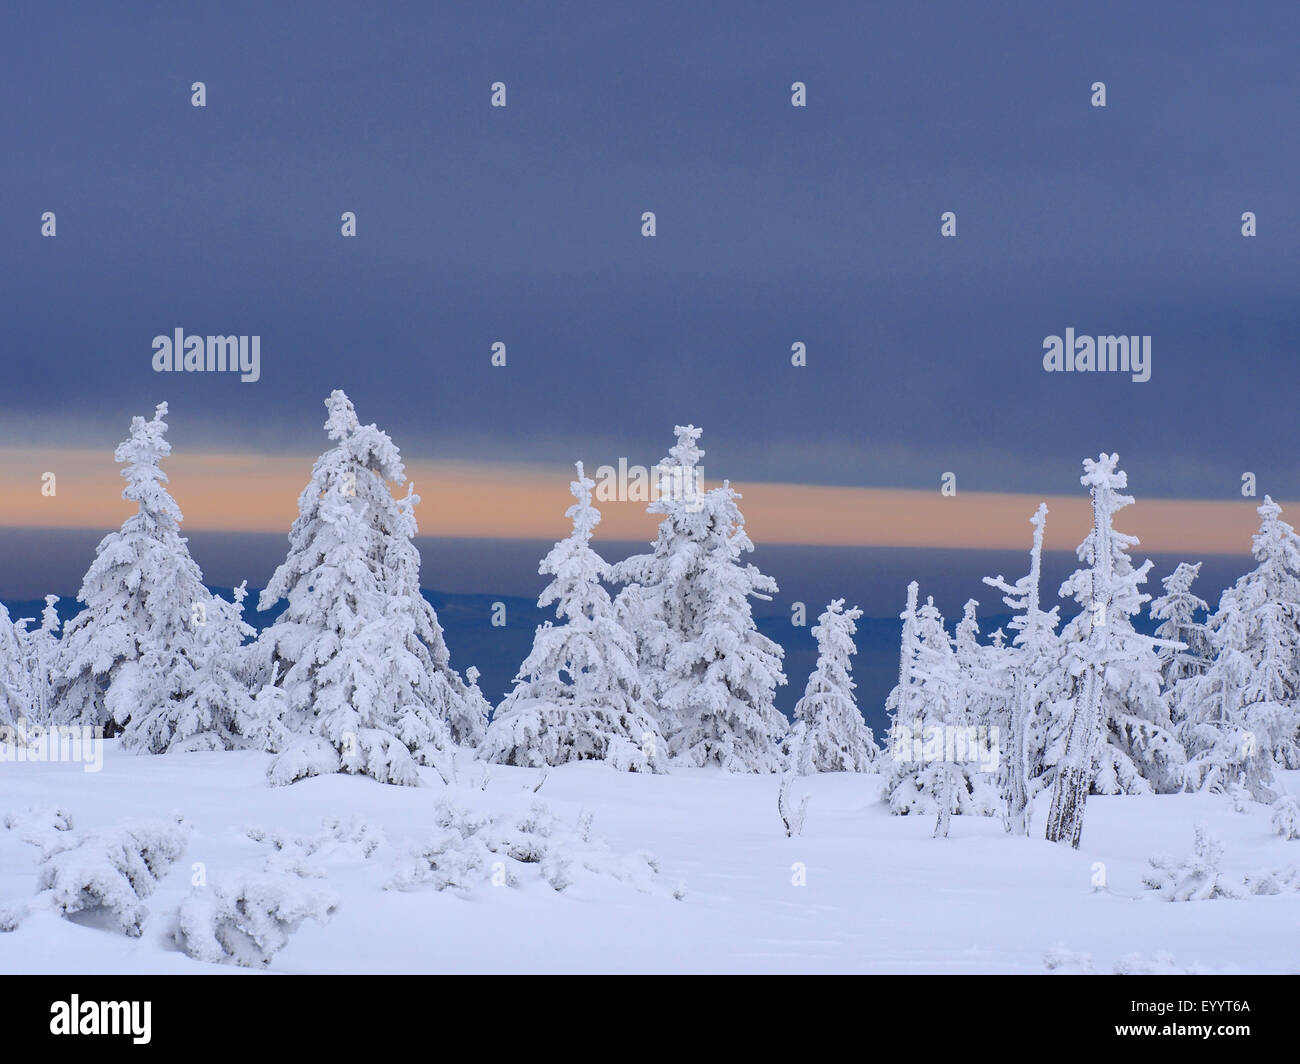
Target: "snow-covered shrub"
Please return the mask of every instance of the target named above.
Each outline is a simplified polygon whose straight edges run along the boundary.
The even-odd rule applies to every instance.
[[[1224,851],[1223,842],[1202,823],[1194,827],[1194,845],[1192,855],[1179,859],[1163,853],[1154,855],[1148,860],[1152,870],[1143,876],[1143,885],[1162,900],[1175,901],[1200,900],[1225,897],[1238,898],[1245,896],[1244,884],[1239,880],[1223,876],[1219,867]]]
[[[1197,965],[1183,967],[1175,963],[1173,955],[1166,951],[1158,951],[1151,958],[1135,952],[1118,959],[1113,968],[1113,975],[1182,975],[1209,974],[1209,970]],[[1047,951],[1044,957],[1045,968],[1053,974],[1072,975],[1092,975],[1103,974],[1095,967],[1091,953],[1070,951],[1061,944]]]
[[[1047,971],[1056,974],[1070,975],[1087,974],[1097,974],[1091,953],[1070,950],[1062,944],[1057,944],[1046,951],[1044,955],[1044,964]]]
[[[1285,793],[1274,802],[1271,822],[1274,832],[1289,841],[1300,839],[1300,805],[1294,796]]]
[[[667,893],[659,884],[659,866],[655,857],[642,851],[619,855],[591,834],[591,813],[583,812],[575,829],[562,826],[544,803],[535,802],[523,816],[500,815],[492,817],[476,814],[447,802],[438,805],[435,820],[439,831],[432,839],[407,850],[395,865],[387,885],[388,889],[409,890],[430,886],[439,891],[451,888],[464,892],[489,883],[495,886],[518,886],[527,879],[540,879],[559,892],[587,877],[606,877],[627,883],[643,893]],[[680,885],[670,891],[675,898],[685,896]]]
[[[1248,891],[1251,895],[1264,896],[1300,892],[1300,867],[1293,866],[1266,872],[1250,873],[1243,877]]]
[[[171,822],[160,820],[126,821],[102,831],[90,833],[44,857],[39,870],[39,893],[21,910],[12,910],[0,924],[0,929],[13,930],[26,912],[38,909],[53,909],[65,915],[81,912],[104,912],[120,932],[132,937],[140,937],[148,911],[142,900],[150,895],[161,878],[187,848],[189,830],[179,818]]]
[[[306,885],[298,875],[284,872],[245,876],[196,889],[180,905],[172,935],[186,955],[212,963],[232,963],[247,967],[265,967],[307,917],[324,923],[338,906],[338,897],[330,890]]]
[[[1115,975],[1184,975],[1207,974],[1206,970],[1199,966],[1184,967],[1176,963],[1172,954],[1167,951],[1157,951],[1154,955],[1147,957],[1138,952],[1129,953],[1116,961],[1113,971]]]
[[[71,814],[63,808],[51,807],[32,807],[25,811],[7,813],[2,821],[7,830],[15,831],[21,840],[39,848],[43,858],[75,844],[72,836],[68,835],[73,826]]]
[[[356,816],[347,818],[325,818],[321,832],[311,835],[296,835],[278,831],[267,832],[259,827],[247,828],[246,835],[255,841],[268,843],[274,850],[266,859],[265,867],[268,872],[286,872],[305,878],[325,878],[327,863],[367,861],[388,844],[383,830]]]
[[[386,888],[406,891],[428,886],[440,891],[450,888],[467,892],[480,883],[489,852],[479,833],[489,824],[490,818],[473,814],[467,810],[447,802],[440,802],[435,810],[434,821],[439,832],[427,841],[408,848],[396,862]]]
[[[1143,878],[1143,885],[1163,901],[1185,901],[1245,897],[1248,893],[1246,885],[1242,880],[1227,876],[1220,871],[1220,864],[1224,849],[1222,841],[1202,823],[1194,827],[1194,847],[1192,855],[1178,860],[1162,853],[1150,857],[1151,870]]]

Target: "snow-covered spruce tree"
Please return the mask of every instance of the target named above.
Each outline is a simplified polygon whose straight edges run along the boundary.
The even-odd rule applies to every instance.
[[[418,557],[410,540],[415,532],[413,508],[419,497],[409,492],[404,502],[394,499],[388,484],[406,481],[398,449],[375,425],[361,426],[348,396],[336,389],[326,401],[328,416],[325,427],[334,445],[318,459],[299,500],[299,514],[289,534],[289,553],[262,593],[258,608],[267,609],[283,598],[288,606],[258,641],[264,677],[283,694],[258,698],[265,707],[278,703],[283,730],[290,733],[267,772],[273,785],[333,772],[364,774],[383,782],[417,785],[417,763],[438,767],[453,744],[449,721],[474,719],[465,683],[450,667],[440,625],[418,589]]]
[[[1004,706],[1005,665],[1001,655],[993,648],[980,643],[976,611],[979,603],[971,598],[964,606],[962,621],[956,626],[954,644],[958,688],[945,722],[950,741],[945,737],[942,784],[934,837],[947,837],[952,813],[994,815],[999,805],[996,778],[989,763],[996,754],[1000,758],[998,738]]]
[[[704,452],[696,445],[701,429],[677,425],[677,443],[658,468],[661,489],[647,511],[665,515],[650,554],[634,556],[610,568],[613,580],[627,584],[618,597],[615,614],[636,640],[643,694],[673,755],[692,765],[717,764],[734,771],[778,772],[781,760],[780,744],[788,725],[773,703],[774,687],[786,681],[781,669],[782,647],[757,632],[748,598],[766,599],[778,589],[774,581],[740,558],[754,549],[736,501],[740,496],[727,485],[704,492],[699,479],[698,460]]]
[[[0,603],[0,745],[10,740],[13,730],[28,720],[33,711],[34,687],[23,645],[23,632],[13,624],[6,608]]]
[[[127,484],[122,497],[138,504],[137,512],[101,541],[78,596],[86,608],[65,625],[61,666],[57,682],[55,718],[61,723],[104,727],[106,735],[116,735],[138,714],[148,714],[188,689],[195,666],[196,619],[211,597],[179,531],[183,515],[164,486],[168,479],[159,464],[172,450],[165,437],[167,404],[160,403],[152,419],[133,418],[130,436],[114,452]]]
[[[1162,579],[1165,594],[1151,600],[1150,616],[1159,623],[1155,631],[1156,637],[1173,643],[1182,643],[1185,649],[1166,646],[1159,649],[1161,681],[1164,688],[1169,691],[1180,681],[1203,672],[1212,656],[1206,625],[1197,619],[1198,614],[1204,615],[1208,610],[1207,603],[1191,592],[1191,586],[1200,572],[1202,563],[1180,563],[1172,574]]]
[[[1008,624],[1015,634],[1009,647],[1001,648],[1010,685],[999,720],[1002,752],[999,769],[999,782],[1005,806],[1004,823],[1010,834],[1027,835],[1032,799],[1043,786],[1044,755],[1051,724],[1052,692],[1047,681],[1057,673],[1059,645],[1056,633],[1059,606],[1045,612],[1041,607],[1041,555],[1048,507],[1041,503],[1030,522],[1034,529],[1029,572],[1010,586],[1001,576],[984,578],[985,583],[1003,592],[1003,602],[1017,613]]]
[[[981,770],[976,727],[971,718],[970,702],[988,695],[991,689],[975,676],[965,655],[959,661],[957,646],[932,598],[916,609],[915,583],[909,586],[908,610],[903,613],[903,651],[899,682],[886,705],[893,712],[889,761],[885,770],[883,795],[894,815],[929,814],[993,815],[999,806],[995,783]],[[969,608],[963,623],[973,625],[973,616]],[[962,633],[963,643],[968,638],[969,626]]]
[[[43,725],[50,723],[53,711],[60,651],[59,631],[61,623],[55,607],[60,598],[55,595],[46,595],[39,628],[30,629],[24,619],[17,627],[25,671],[29,680],[28,688],[31,698],[30,719]]]
[[[688,598],[693,623],[667,656],[661,700],[669,718],[681,724],[668,739],[671,754],[685,763],[696,766],[717,765],[730,772],[780,772],[782,765],[781,744],[789,725],[774,704],[774,688],[787,682],[782,670],[783,648],[757,631],[749,598],[769,599],[778,589],[775,581],[750,564],[741,564],[742,555],[753,550],[737,501],[741,496],[725,482],[700,496],[708,530]]]
[[[193,668],[167,672],[156,665],[157,654],[151,647],[139,661],[140,677],[170,675],[178,681],[167,692],[167,697],[145,699],[123,731],[123,747],[151,753],[248,748],[265,749],[273,722],[262,718],[241,668],[244,643],[256,632],[243,618],[243,604],[246,594],[246,581],[234,590],[233,603],[213,594],[191,618],[196,634],[190,653]]]
[[[1153,562],[1134,568],[1127,552],[1138,540],[1113,528],[1114,514],[1135,501],[1120,491],[1127,487],[1127,473],[1117,469],[1118,455],[1102,453],[1097,460],[1085,459],[1081,482],[1091,490],[1094,526],[1076,552],[1084,565],[1061,585],[1060,597],[1073,597],[1082,610],[1062,631],[1062,683],[1072,707],[1065,745],[1060,755],[1045,835],[1049,841],[1067,841],[1076,849],[1080,841],[1086,797],[1092,791],[1103,793],[1167,792],[1181,788],[1185,755],[1172,731],[1167,707],[1159,687],[1158,641],[1136,633],[1131,621],[1150,597],[1140,591]]]
[[[547,622],[537,629],[532,650],[521,667],[513,690],[498,708],[479,751],[480,758],[497,763],[528,766],[557,765],[576,760],[599,760],[626,771],[662,771],[664,744],[654,721],[641,706],[634,640],[615,618],[611,601],[602,584],[610,568],[589,544],[601,514],[591,504],[594,482],[585,475],[580,461],[570,489],[576,501],[566,512],[573,526],[571,535],[555,545],[539,565],[539,573],[554,577],[538,599],[539,608],[554,604],[559,624]]]
[[[421,694],[424,704],[447,725],[454,742],[463,747],[476,747],[484,737],[491,708],[474,680],[467,682],[450,666],[450,655],[436,611],[420,592],[420,557],[413,540],[418,530],[413,508],[421,501],[409,484],[407,494],[396,501],[396,521],[392,528],[381,526],[389,595],[399,610],[410,615],[412,628],[406,634],[405,647],[420,663],[424,676],[421,682]]]
[[[796,754],[793,759],[795,771],[802,774],[825,771],[863,772],[870,770],[881,753],[857,705],[851,658],[857,651],[854,640],[856,621],[863,613],[856,607],[845,611],[843,598],[831,602],[811,631],[819,647],[817,664],[807,683],[804,695],[796,705],[790,747]]]
[[[1257,801],[1271,801],[1276,796],[1272,785],[1274,767],[1300,768],[1297,728],[1300,724],[1300,543],[1292,527],[1280,519],[1281,509],[1267,496],[1258,510],[1262,522],[1252,544],[1256,567],[1222,594],[1219,608],[1207,623],[1214,659],[1202,674],[1187,677],[1173,693],[1180,716],[1179,729],[1189,755],[1188,786],[1222,791],[1240,781]]]
[[[896,781],[896,773],[905,771],[905,766],[912,762],[913,738],[921,725],[920,708],[921,699],[920,680],[915,671],[915,665],[919,650],[918,623],[918,605],[919,585],[915,580],[908,584],[906,606],[900,617],[901,622],[899,680],[886,699],[885,709],[890,720],[889,743],[889,762],[884,771],[886,783],[881,798],[889,799]]]
[[[666,671],[668,657],[672,649],[687,638],[695,623],[697,610],[694,586],[709,529],[702,502],[704,494],[698,462],[705,452],[696,445],[703,430],[692,425],[675,427],[677,443],[655,469],[658,491],[646,511],[663,517],[650,553],[632,556],[610,567],[610,580],[625,585],[615,599],[615,617],[634,638],[643,698],[665,738],[670,739],[683,725],[674,718],[662,698],[669,682]]]

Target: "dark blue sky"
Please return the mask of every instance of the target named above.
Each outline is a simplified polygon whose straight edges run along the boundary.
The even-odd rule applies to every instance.
[[[1243,469],[1281,498],[1300,492],[1294,415],[1299,304],[1300,4],[1022,4],[426,4],[9,4],[0,36],[0,318],[5,354],[0,443],[112,447],[132,414],[169,399],[176,448],[318,450],[322,396],[341,386],[413,456],[507,460],[663,454],[675,421],[703,423],[710,474],[752,479],[927,487],[955,467],[965,488],[1076,493],[1081,456],[1116,448],[1141,494],[1234,498]],[[174,329],[262,335],[262,381],[152,373],[150,340]],[[1065,329],[1153,336],[1153,380],[1043,374],[1041,340]],[[508,368],[488,366],[492,341],[508,342]],[[357,211],[359,237],[339,236],[341,211]],[[942,211],[958,213],[958,238],[939,238]],[[39,237],[41,211],[57,211],[58,237]],[[489,85],[507,82],[508,108],[489,108]],[[789,366],[792,341],[808,343],[808,368]],[[658,237],[639,236],[641,211],[657,212]],[[809,107],[790,107],[792,81],[807,82]],[[1257,212],[1259,236],[1240,236],[1242,211]],[[208,107],[190,107],[192,81],[207,83]],[[1095,80],[1107,83],[1108,107],[1088,105]]]

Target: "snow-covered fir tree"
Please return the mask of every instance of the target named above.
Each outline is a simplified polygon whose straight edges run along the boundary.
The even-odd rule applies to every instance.
[[[538,599],[539,608],[554,604],[559,624],[545,623],[537,629],[532,650],[521,667],[514,688],[497,710],[478,754],[484,760],[513,765],[557,765],[576,760],[601,760],[622,771],[662,771],[666,751],[655,721],[641,707],[635,643],[615,617],[610,597],[600,582],[609,576],[609,566],[589,544],[601,514],[591,503],[594,482],[585,475],[580,461],[570,489],[576,501],[565,513],[572,522],[572,535],[556,544],[539,565],[539,573],[554,577]]]
[[[1132,621],[1150,597],[1139,589],[1146,582],[1152,561],[1135,569],[1127,553],[1139,540],[1114,529],[1114,515],[1135,500],[1122,492],[1127,486],[1127,474],[1117,468],[1119,455],[1102,453],[1097,460],[1085,459],[1081,482],[1091,490],[1094,526],[1076,552],[1084,565],[1060,586],[1061,598],[1072,597],[1082,610],[1062,631],[1062,678],[1065,694],[1072,705],[1064,747],[1056,761],[1057,774],[1045,833],[1049,841],[1066,841],[1078,848],[1086,799],[1090,791],[1110,794],[1176,790],[1182,786],[1185,755],[1174,733],[1159,682],[1158,641],[1135,632]]]
[[[887,783],[882,797],[889,798],[897,781],[897,774],[905,771],[904,766],[912,761],[913,736],[921,723],[920,704],[920,678],[916,675],[915,666],[919,651],[918,618],[919,585],[915,580],[908,584],[906,606],[899,616],[902,623],[900,642],[899,680],[886,699],[885,709],[890,721],[889,743],[888,747],[889,761],[884,773]]]
[[[1041,558],[1048,507],[1042,503],[1030,521],[1034,531],[1029,572],[1011,585],[1001,576],[984,578],[985,583],[1003,592],[1003,602],[1017,613],[1008,624],[1015,634],[1009,647],[1002,648],[1009,688],[999,718],[1002,753],[999,768],[999,781],[1004,803],[1004,823],[1009,833],[1027,835],[1032,801],[1044,784],[1045,751],[1053,723],[1054,692],[1049,688],[1049,678],[1057,675],[1059,645],[1056,634],[1059,606],[1045,612],[1041,607]]]
[[[1197,618],[1208,611],[1207,603],[1191,592],[1191,587],[1200,572],[1202,563],[1180,563],[1172,574],[1162,579],[1165,594],[1151,600],[1150,617],[1159,623],[1155,630],[1156,638],[1183,645],[1183,649],[1167,646],[1159,648],[1161,683],[1168,690],[1183,680],[1204,671],[1212,655],[1206,624]]]
[[[702,502],[709,529],[691,587],[690,606],[695,622],[667,656],[662,702],[670,719],[681,723],[668,740],[671,753],[689,765],[720,765],[725,771],[778,772],[782,766],[780,745],[789,726],[775,706],[775,688],[787,682],[782,670],[783,648],[759,632],[752,616],[751,597],[766,600],[779,589],[774,580],[740,559],[754,548],[744,528],[744,519],[736,501],[741,497],[726,483],[703,494]]]
[[[817,664],[807,683],[804,694],[795,707],[790,749],[798,752],[794,762],[795,770],[801,774],[825,771],[864,772],[871,769],[881,752],[858,707],[852,675],[852,656],[858,652],[855,644],[856,622],[862,615],[860,608],[844,609],[844,599],[831,601],[812,630],[818,649]]]
[[[471,692],[451,667],[440,624],[418,587],[418,556],[410,540],[416,532],[413,511],[418,495],[395,500],[389,485],[406,482],[398,448],[374,425],[361,426],[348,396],[336,389],[326,401],[328,416],[325,427],[334,445],[318,459],[299,500],[299,514],[289,534],[289,553],[262,593],[258,608],[267,609],[283,598],[288,606],[259,640],[263,677],[283,693],[258,699],[282,711],[281,727],[292,736],[268,771],[272,783],[288,783],[308,776],[336,772],[364,774],[386,783],[418,784],[417,763],[439,767],[453,744],[452,720],[471,733],[482,709],[471,705]]]
[[[407,494],[397,500],[395,522],[391,528],[381,524],[380,531],[385,551],[385,571],[388,578],[388,595],[396,610],[410,615],[411,623],[405,637],[405,649],[419,661],[423,674],[420,687],[421,700],[436,716],[445,721],[454,742],[463,747],[475,747],[483,740],[492,708],[473,681],[467,682],[450,666],[450,656],[443,630],[433,607],[420,591],[420,557],[413,540],[418,531],[414,508],[421,500],[409,484]]]
[[[708,524],[702,503],[704,492],[698,462],[705,452],[696,443],[703,430],[692,425],[675,427],[677,442],[653,471],[657,477],[657,497],[650,502],[646,512],[663,516],[650,553],[632,556],[611,566],[610,580],[625,585],[615,599],[616,618],[634,638],[643,697],[663,736],[672,737],[683,724],[674,718],[662,697],[668,685],[667,660],[673,648],[687,638],[695,622],[695,596],[692,583],[699,571]]]
[[[980,668],[966,643],[976,632],[972,605],[968,605],[963,621],[962,640],[965,651],[959,660],[957,646],[931,596],[917,609],[914,583],[903,618],[903,645],[899,684],[886,702],[893,715],[883,793],[892,813],[899,815],[937,814],[939,834],[945,834],[948,815],[993,815],[999,806],[996,784],[985,769],[991,751],[986,746],[991,737],[974,718],[973,704],[993,690],[977,672]]]
[[[250,748],[263,749],[270,745],[268,735],[275,722],[263,719],[252,696],[243,666],[244,644],[256,632],[243,618],[243,604],[246,594],[246,582],[235,589],[233,603],[213,594],[191,618],[196,634],[190,650],[192,667],[184,670],[159,668],[157,651],[150,647],[138,663],[140,677],[171,675],[176,681],[163,697],[143,698],[142,709],[132,716],[122,735],[124,747],[150,753]]]
[[[619,597],[617,615],[636,641],[643,692],[674,756],[691,765],[717,764],[730,771],[779,772],[786,722],[774,705],[774,687],[787,681],[781,669],[783,648],[757,631],[749,598],[767,599],[778,590],[774,580],[740,559],[755,548],[745,531],[737,494],[728,483],[705,492],[699,481],[699,428],[678,425],[676,445],[660,466],[660,495],[647,510],[665,516],[650,554],[635,556],[611,567],[614,580],[628,584]]]
[[[34,696],[32,679],[22,641],[22,631],[14,625],[6,608],[0,603],[0,745],[8,740],[18,726],[26,724],[33,711]]]
[[[164,486],[168,479],[159,464],[171,451],[166,435],[167,403],[160,403],[152,419],[133,418],[130,435],[114,452],[127,484],[122,496],[139,507],[118,530],[101,540],[77,598],[86,608],[65,625],[56,695],[55,719],[62,723],[104,727],[106,736],[116,734],[137,715],[150,713],[188,688],[195,665],[196,617],[211,599],[180,532],[182,513]]]
[[[979,629],[976,612],[979,603],[971,598],[964,606],[962,619],[955,628],[954,648],[957,679],[956,698],[945,721],[952,745],[945,739],[944,773],[934,837],[947,837],[952,813],[993,815],[998,807],[997,795],[996,762],[1000,759],[999,736],[1005,698],[1002,690],[1006,680],[1004,660],[994,649],[979,642]]]
[[[1203,673],[1186,677],[1174,690],[1180,733],[1189,754],[1188,787],[1222,791],[1241,783],[1257,801],[1273,801],[1273,767],[1300,768],[1297,730],[1300,726],[1300,542],[1293,528],[1281,519],[1281,509],[1267,495],[1258,510],[1262,523],[1252,542],[1256,567],[1223,593],[1217,610],[1207,624],[1213,659]]]
[[[38,628],[29,628],[27,618],[17,625],[25,671],[29,679],[28,685],[31,697],[30,718],[38,723],[45,724],[50,722],[53,712],[60,652],[59,632],[61,624],[56,607],[59,597],[55,595],[46,595]]]

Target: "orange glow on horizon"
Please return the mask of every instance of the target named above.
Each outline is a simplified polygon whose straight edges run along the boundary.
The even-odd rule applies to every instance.
[[[1029,550],[1029,518],[1041,500],[1048,504],[1047,549],[1073,549],[1086,533],[1090,518],[1088,497],[972,492],[945,497],[937,491],[774,483],[737,484],[748,530],[755,543]],[[406,471],[422,500],[416,511],[422,536],[556,540],[567,534],[572,467],[412,461]],[[309,479],[313,458],[287,455],[187,454],[165,461],[169,489],[185,514],[185,530],[287,533],[296,513],[298,495]],[[39,451],[0,447],[0,488],[5,504],[0,526],[112,529],[131,513],[131,505],[121,498],[123,483],[111,454],[87,450]],[[1141,499],[1121,514],[1119,528],[1140,538],[1142,551],[1186,554],[1246,554],[1258,523],[1255,508],[1262,498],[1226,501]],[[658,518],[645,513],[645,502],[596,502],[602,513],[597,539],[644,541],[653,537]],[[56,474],[56,496],[41,495],[42,475]]]

